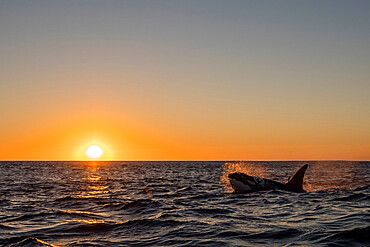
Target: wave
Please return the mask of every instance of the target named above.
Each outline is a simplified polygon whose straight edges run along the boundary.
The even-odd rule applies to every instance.
[[[208,208],[200,208],[198,209],[194,209],[195,212],[201,215],[223,215],[232,213],[232,211],[227,209]]]
[[[370,188],[370,186],[361,186],[357,188],[352,191],[358,191],[369,190]]]
[[[101,201],[102,198],[96,197],[88,197],[78,196],[74,196],[68,195],[70,196],[67,196],[59,198],[56,199],[55,202],[62,202],[79,201],[93,201],[93,202],[97,201]]]
[[[11,247],[57,247],[57,245],[54,245],[41,240],[37,238],[31,237],[24,239],[20,241],[9,245]]]
[[[4,199],[0,199],[0,205],[9,205],[10,204],[10,200]]]
[[[332,201],[348,201],[355,202],[362,201],[366,201],[370,200],[370,196],[362,193],[356,193],[358,194],[353,194],[346,196],[332,199],[334,200]]]
[[[25,214],[21,216],[13,217],[9,217],[6,219],[2,221],[5,222],[27,221],[43,218],[57,217],[64,216],[75,218],[75,217],[84,218],[96,218],[101,216],[99,214],[81,211],[67,210],[54,210],[54,209],[47,212],[42,212],[29,214]]]
[[[41,232],[48,235],[53,234],[67,234],[77,236],[85,236],[92,233],[99,234],[105,234],[108,232],[113,232],[118,233],[124,231],[131,231],[134,229],[138,232],[149,229],[157,228],[172,227],[178,226],[184,223],[176,220],[167,219],[169,220],[149,219],[134,219],[122,222],[118,222],[98,220],[75,220],[53,226],[48,228],[44,228],[39,230],[35,233]]]
[[[300,236],[302,233],[303,232],[297,229],[283,229],[281,230],[274,231],[274,230],[259,232],[260,233],[245,234],[245,235],[240,237],[240,238],[245,239],[255,239],[253,238],[262,239],[272,239],[276,240],[281,239],[291,238]]]
[[[370,236],[369,234],[370,230],[370,226],[366,226],[368,227],[359,227],[337,232],[332,234],[331,235],[320,240],[319,242],[324,243],[332,242],[339,245],[344,245],[353,246],[356,244],[354,243],[368,244],[370,240]]]
[[[109,203],[104,205],[104,209],[108,210],[121,211],[129,211],[130,213],[146,211],[152,211],[158,209],[161,205],[161,203],[157,201],[149,199],[138,199],[133,201],[120,203],[120,202]]]
[[[67,196],[58,198],[53,201],[53,207],[67,209],[87,210],[88,208],[93,207],[104,205],[108,203],[110,203],[111,199],[107,197],[89,196],[80,196],[71,195]]]
[[[126,204],[121,208],[127,210],[132,209],[136,209],[146,207],[158,206],[159,203],[154,201],[150,199],[139,199],[132,202]]]
[[[9,226],[2,224],[0,224],[0,230],[4,231],[8,231],[16,229],[17,228]]]

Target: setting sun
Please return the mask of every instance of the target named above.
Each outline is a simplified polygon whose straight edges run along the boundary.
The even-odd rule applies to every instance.
[[[87,152],[85,152],[88,157],[92,159],[96,159],[101,157],[104,153],[103,149],[100,147],[96,145],[93,145],[89,147],[86,151]]]

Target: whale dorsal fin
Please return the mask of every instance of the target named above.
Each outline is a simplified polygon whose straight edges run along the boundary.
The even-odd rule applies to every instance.
[[[303,191],[303,187],[302,186],[303,182],[303,178],[306,170],[308,166],[308,164],[307,164],[303,166],[296,172],[296,174],[285,183],[288,185],[296,188],[300,191]]]

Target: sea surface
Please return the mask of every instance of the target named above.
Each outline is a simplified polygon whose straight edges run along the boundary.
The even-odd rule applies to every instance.
[[[370,162],[317,161],[311,162],[298,162],[0,162],[0,246],[6,246],[370,246]],[[304,185],[305,193],[296,193],[284,191],[270,191],[241,194],[232,193],[227,177],[230,172],[239,171],[284,182],[304,164],[309,164],[306,174]]]

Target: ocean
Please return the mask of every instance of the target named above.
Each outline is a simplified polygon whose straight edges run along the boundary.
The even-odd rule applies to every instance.
[[[267,162],[53,162],[0,162],[0,246],[7,246],[370,246],[370,162],[327,161]],[[233,193],[227,178],[228,173],[239,171],[284,182],[304,164],[309,164],[303,186],[307,192],[297,193],[277,190],[242,194]]]

